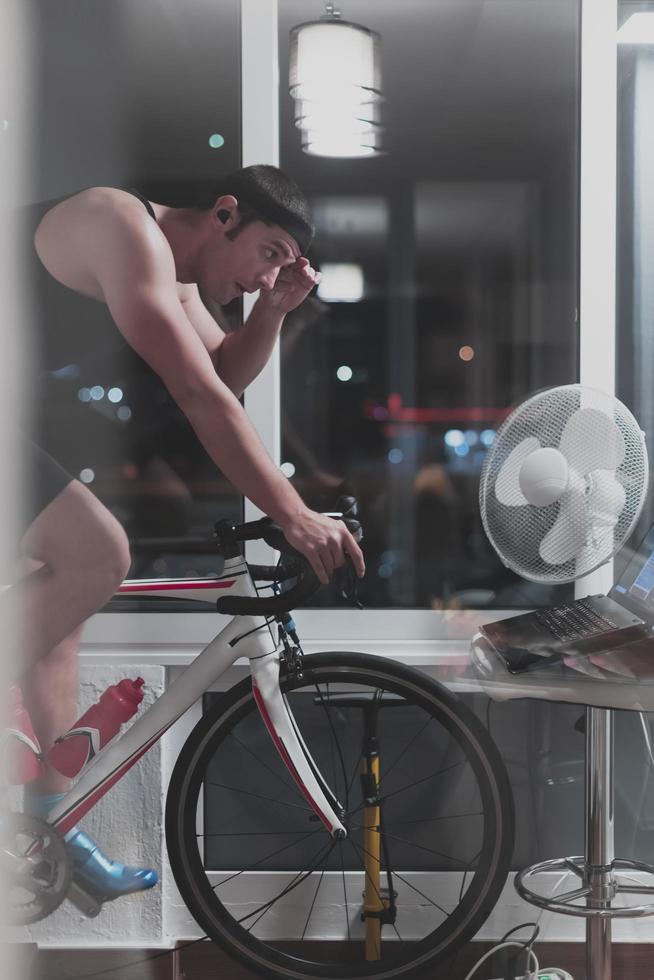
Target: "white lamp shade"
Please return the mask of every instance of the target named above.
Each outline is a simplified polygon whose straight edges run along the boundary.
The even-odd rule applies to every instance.
[[[297,101],[295,107],[295,126],[306,131],[318,131],[324,133],[332,133],[363,134],[377,131],[380,126],[379,104],[358,105],[331,100],[327,102],[317,102]]]
[[[302,131],[302,150],[309,155],[340,158],[349,158],[373,156],[380,153],[379,138],[374,134],[363,134],[365,135],[312,132]]]
[[[324,102],[330,101],[360,104],[381,99],[379,40],[379,34],[358,25],[338,20],[329,20],[298,25],[291,32],[289,91],[294,99]]]

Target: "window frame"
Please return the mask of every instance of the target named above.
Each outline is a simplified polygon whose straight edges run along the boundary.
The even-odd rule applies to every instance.
[[[618,0],[581,0],[580,155],[580,212],[579,247],[580,305],[578,313],[580,362],[579,379],[583,384],[615,392],[615,361],[617,26]],[[400,657],[409,648],[413,662],[459,659],[478,623],[508,615],[509,610],[467,611],[463,622],[451,611],[372,609],[362,610],[342,609],[301,610],[297,617],[307,650],[334,645]],[[241,80],[242,166],[257,163],[279,164],[278,0],[241,0]],[[217,631],[215,617],[202,613],[97,613],[86,626],[82,652],[85,661],[136,659],[168,664],[188,662]],[[278,345],[269,363],[245,394],[245,407],[274,462],[280,463],[280,362]],[[575,583],[576,596],[609,590],[612,579],[612,563]],[[250,560],[265,563],[271,559],[270,549],[262,543],[248,544],[246,555]],[[244,502],[246,520],[260,516],[256,508],[248,501]],[[256,297],[248,295],[244,302],[244,315],[248,316]]]

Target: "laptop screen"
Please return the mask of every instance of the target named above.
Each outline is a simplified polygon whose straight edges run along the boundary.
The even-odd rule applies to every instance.
[[[609,596],[649,623],[654,623],[654,525],[652,525],[641,542],[622,574],[619,580],[610,591]]]

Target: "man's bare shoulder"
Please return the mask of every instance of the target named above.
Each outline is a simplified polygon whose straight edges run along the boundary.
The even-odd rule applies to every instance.
[[[164,269],[169,265],[174,279],[174,264],[166,238],[141,201],[132,194],[115,188],[93,186],[60,202],[47,212],[36,231],[34,242],[41,261],[56,278],[75,289],[100,298],[98,286],[101,271],[114,264],[124,265],[127,260]]]
[[[120,189],[100,186],[86,189],[67,198],[53,206],[45,215],[39,227],[61,225],[82,224],[88,221],[104,220],[110,228],[126,224],[134,228],[141,226],[145,228],[156,227],[143,203],[135,195]]]

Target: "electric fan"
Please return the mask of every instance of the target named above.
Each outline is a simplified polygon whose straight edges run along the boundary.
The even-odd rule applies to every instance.
[[[562,583],[581,577],[607,562],[630,534],[642,508],[648,487],[648,457],[643,435],[634,417],[618,399],[597,390],[576,384],[546,389],[527,399],[510,414],[500,428],[483,464],[480,486],[480,510],[486,534],[504,564],[523,577],[537,582]]]

